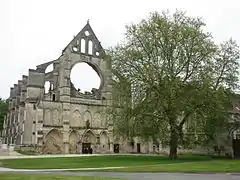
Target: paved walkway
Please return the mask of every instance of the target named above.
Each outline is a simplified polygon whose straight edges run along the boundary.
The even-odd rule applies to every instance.
[[[81,171],[92,170],[103,170],[116,169],[129,168],[127,167],[108,167],[92,168],[75,168],[59,169],[15,169],[0,167],[0,172],[49,172],[49,171],[53,172],[70,171],[79,171],[83,170]]]
[[[0,174],[52,174],[70,176],[93,176],[113,178],[120,178],[132,180],[183,180],[204,180],[202,179],[211,180],[239,180],[240,176],[238,175],[224,174],[195,174],[175,173],[124,173],[104,172],[49,172],[20,172],[14,171],[16,172],[0,172]]]
[[[132,156],[136,155],[137,156],[160,156],[157,154],[62,154],[60,155],[27,155],[11,156],[0,156],[0,160],[3,159],[17,159],[34,158],[52,158],[69,157],[79,157],[96,156],[120,156],[118,155],[124,156],[122,155],[128,156],[126,155]]]

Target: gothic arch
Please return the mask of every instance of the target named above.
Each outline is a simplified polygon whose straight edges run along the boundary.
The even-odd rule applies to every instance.
[[[240,129],[235,129],[232,131],[232,135],[233,139],[240,139]]]
[[[93,117],[92,124],[93,127],[100,128],[101,126],[102,117],[100,112],[96,112]]]
[[[49,154],[61,154],[62,152],[63,142],[63,138],[61,133],[56,129],[53,129],[49,131],[45,137],[45,142],[43,146],[43,152]]]
[[[81,126],[81,120],[82,122],[81,113],[77,110],[75,110],[72,114],[72,116],[70,120],[70,126],[73,127],[77,127]]]
[[[102,131],[100,134],[100,140],[101,148],[103,151],[107,151],[108,150],[108,146],[109,138],[108,133],[106,131]]]
[[[83,121],[80,122],[82,122],[81,126],[84,127],[86,127],[86,124],[88,120],[90,124],[90,128],[92,125],[92,117],[91,112],[87,110],[87,112],[86,110],[83,117]]]
[[[95,144],[96,142],[96,134],[90,130],[88,130],[83,134],[82,138],[82,142],[84,143],[88,143]]]
[[[74,130],[70,132],[69,137],[69,153],[72,154],[76,154],[77,153],[77,149],[78,135],[77,131]]]

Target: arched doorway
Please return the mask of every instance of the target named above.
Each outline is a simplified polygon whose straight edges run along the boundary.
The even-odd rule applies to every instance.
[[[45,142],[43,146],[43,153],[52,154],[61,154],[62,152],[63,143],[63,139],[62,135],[58,130],[54,129],[52,130],[47,134],[45,138]]]
[[[69,136],[69,153],[72,154],[76,154],[77,152],[77,132],[76,131],[72,131]]]
[[[234,158],[240,158],[240,130],[237,130],[233,132],[233,136],[232,145]]]
[[[96,137],[93,132],[89,130],[90,131],[88,131],[83,135],[82,142],[82,153],[85,154],[89,153],[90,148],[92,148],[93,150],[95,143],[96,145]]]
[[[109,149],[109,147],[108,140],[109,142],[107,134],[105,131],[101,133],[100,136],[101,151],[102,152],[104,153],[108,151]]]

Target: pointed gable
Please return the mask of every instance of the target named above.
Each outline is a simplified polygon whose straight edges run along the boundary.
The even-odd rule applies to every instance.
[[[69,48],[70,49],[72,53],[76,53],[99,58],[103,57],[104,51],[100,43],[92,29],[88,21],[84,28],[77,34],[74,38],[66,47],[63,51],[63,54],[65,50]]]

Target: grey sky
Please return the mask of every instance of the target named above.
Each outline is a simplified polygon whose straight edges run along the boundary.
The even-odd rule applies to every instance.
[[[1,86],[0,93],[0,97],[7,98],[9,95],[9,88],[21,78],[23,74],[28,75],[28,69],[45,62],[53,60],[59,57],[63,49],[81,29],[86,23],[87,19],[90,19],[90,23],[98,38],[101,42],[104,48],[114,45],[123,38],[124,28],[125,24],[133,22],[137,22],[149,15],[149,12],[166,10],[175,11],[175,8],[186,11],[188,15],[199,16],[203,17],[207,25],[207,30],[212,32],[217,42],[224,41],[231,37],[237,40],[240,45],[240,5],[238,0],[165,0],[121,0],[117,1],[111,0],[44,0],[0,0],[0,52],[1,56],[0,63],[0,70],[1,74],[0,79]],[[85,86],[90,80],[88,75],[84,75],[85,81]],[[84,70],[86,74],[89,71]]]

